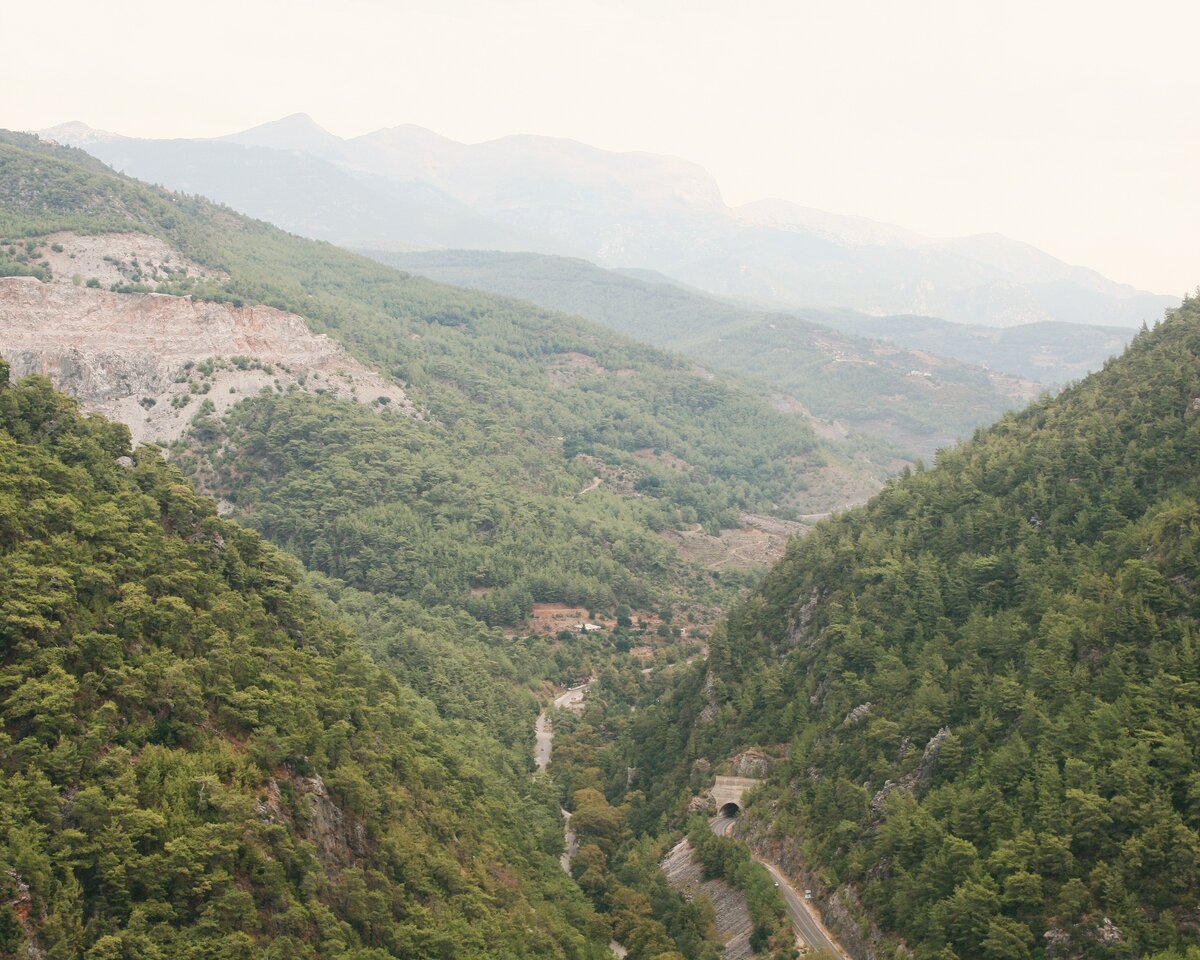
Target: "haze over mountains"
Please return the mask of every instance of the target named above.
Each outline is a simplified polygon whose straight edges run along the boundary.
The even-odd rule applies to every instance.
[[[997,234],[934,241],[894,226],[809,209],[786,201],[767,200],[730,208],[705,169],[681,159],[644,153],[615,153],[551,137],[511,136],[479,144],[462,144],[413,125],[398,126],[347,140],[334,136],[301,113],[216,140],[141,140],[100,132],[75,122],[49,129],[42,135],[83,148],[118,169],[171,188],[205,195],[304,235],[341,244],[397,250],[459,247],[583,256],[603,266],[649,268],[709,292],[775,306],[934,316],[957,322],[1003,326],[1050,321],[1133,327],[1157,320],[1177,299],[1134,289]]]

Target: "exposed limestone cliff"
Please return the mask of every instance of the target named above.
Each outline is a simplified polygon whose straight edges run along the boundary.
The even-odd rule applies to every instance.
[[[401,387],[343,352],[330,338],[313,333],[300,317],[268,307],[242,307],[156,294],[126,294],[23,278],[1,278],[0,283],[0,355],[10,362],[15,376],[41,372],[92,410],[129,424],[134,441],[170,441],[182,433],[207,399],[218,416],[242,398],[264,389],[326,391],[341,397],[412,411],[411,404]]]

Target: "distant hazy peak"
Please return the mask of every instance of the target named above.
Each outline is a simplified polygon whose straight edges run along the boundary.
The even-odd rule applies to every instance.
[[[717,182],[702,166],[676,157],[643,152],[610,151],[566,138],[518,133],[474,144],[456,141],[419,126],[407,124],[373,132],[346,142],[354,166],[383,176],[426,178],[469,202],[484,198],[488,190],[481,190],[478,181],[483,180],[491,188],[501,181],[529,184],[536,178],[591,187],[605,185],[631,191],[638,201],[652,204],[677,203],[708,209],[726,210]]]
[[[1111,280],[1092,269],[1067,263],[1024,241],[1016,240],[999,233],[990,232],[937,241],[939,248],[1004,271],[1022,283],[1051,283],[1070,281],[1086,288],[1119,298],[1125,298],[1143,293],[1132,286]]]
[[[812,233],[843,245],[866,247],[872,246],[935,250],[983,265],[999,273],[1006,281],[1021,284],[1051,284],[1069,282],[1088,290],[1123,299],[1144,293],[1128,285],[1109,280],[1094,270],[1067,263],[1028,243],[994,232],[958,237],[934,239],[900,227],[857,216],[836,214],[773,198],[749,203],[732,209],[735,218],[753,226]]]
[[[860,311],[870,315],[931,314],[960,322],[1006,326],[1053,320],[1134,328],[1178,303],[1176,298],[1142,292],[998,234],[939,239],[859,216],[839,215],[775,198],[729,208],[713,178],[702,166],[670,155],[606,150],[569,139],[537,135],[511,135],[477,143],[463,143],[408,123],[343,140],[300,112],[217,140],[140,140],[118,137],[77,124],[65,124],[44,134],[91,151],[122,170],[190,192],[206,193],[306,235],[381,249],[418,249],[444,246],[579,255],[605,265],[658,270],[680,283],[745,302]],[[286,177],[304,157],[334,166],[336,171],[303,170],[305,189]],[[352,199],[353,211],[312,201],[336,196]],[[214,157],[210,148],[222,144],[240,156]],[[402,215],[386,216],[399,201],[407,206]]]
[[[803,230],[837,241],[853,245],[865,245],[919,247],[930,243],[929,238],[895,225],[875,221],[860,216],[836,214],[804,206],[779,198],[769,198],[744,204],[733,209],[734,216],[745,223],[757,226],[788,230]]]
[[[465,147],[466,145],[427,128],[415,124],[408,123],[378,129],[355,138],[351,138],[350,142],[373,142],[377,143],[396,142],[414,143],[419,142],[448,148]]]
[[[71,146],[80,146],[91,143],[129,139],[122,135],[94,128],[78,120],[62,123],[36,132],[40,138]]]
[[[306,152],[322,155],[338,149],[345,142],[319,125],[307,113],[297,113],[217,139],[243,145]]]

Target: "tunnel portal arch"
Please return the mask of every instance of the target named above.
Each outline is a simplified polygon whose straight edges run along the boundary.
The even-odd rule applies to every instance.
[[[762,783],[759,779],[739,777],[717,776],[711,792],[712,799],[717,809],[724,815],[735,816],[742,811],[743,804],[743,794]],[[726,808],[733,806],[734,813],[726,814]]]

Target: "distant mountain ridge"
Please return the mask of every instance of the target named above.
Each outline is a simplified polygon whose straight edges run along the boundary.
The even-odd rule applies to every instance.
[[[606,270],[580,259],[526,253],[448,250],[415,252],[366,252],[386,264],[443,282],[529,300],[545,308],[576,314],[658,346],[678,351],[710,367],[755,377],[815,414],[928,455],[1032,396],[1040,388],[1061,385],[1099,368],[1131,338],[1133,330],[1048,322],[1004,328],[963,325],[929,317],[901,316],[874,317],[847,311],[768,311],[706,295],[650,272]]]
[[[515,250],[583,256],[605,266],[653,269],[709,292],[781,306],[855,310],[871,314],[917,314],[1000,327],[1049,320],[1131,327],[1157,320],[1177,299],[1134,289],[997,234],[936,241],[890,225],[812,210],[784,201],[763,201],[732,208],[725,204],[715,180],[694,162],[646,153],[613,153],[568,140],[536,136],[510,136],[478,144],[464,144],[409,124],[343,140],[301,113],[216,140],[142,140],[106,135],[75,122],[43,131],[43,136],[81,147],[127,173],[177,189],[200,192],[307,236],[385,249],[461,248]]]

